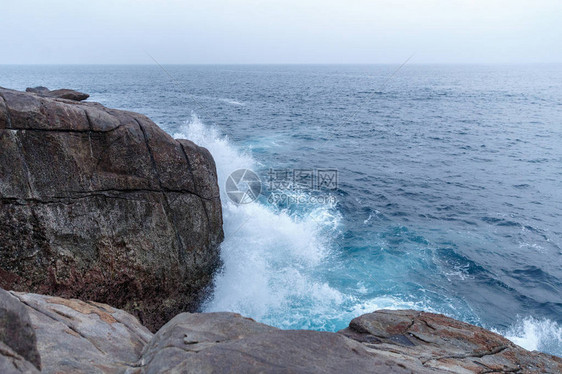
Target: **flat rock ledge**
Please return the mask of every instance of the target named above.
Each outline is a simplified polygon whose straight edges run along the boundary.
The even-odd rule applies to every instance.
[[[18,341],[0,341],[0,373],[37,373],[40,367],[42,373],[112,373],[142,374],[163,373],[475,373],[562,373],[562,359],[538,352],[530,352],[487,330],[440,315],[409,310],[382,310],[360,316],[352,321],[347,328],[337,333],[297,330],[280,330],[234,313],[180,313],[154,334],[140,324],[134,316],[104,304],[19,292],[2,292],[0,296],[0,305],[8,305],[23,322],[4,325],[0,333],[1,340],[23,328]],[[0,322],[7,312],[0,308]],[[32,331],[25,330],[31,320]]]

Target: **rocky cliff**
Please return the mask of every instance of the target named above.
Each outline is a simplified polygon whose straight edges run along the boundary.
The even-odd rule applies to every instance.
[[[180,312],[196,310],[201,295],[209,283],[219,260],[218,246],[223,239],[221,207],[213,158],[208,151],[186,140],[176,141],[143,115],[107,108],[94,102],[78,102],[89,96],[70,90],[31,89],[29,93],[0,88],[0,286],[8,289],[102,302],[131,312],[153,331]]]
[[[337,333],[310,331],[286,331],[262,324],[233,313],[179,314],[165,325],[154,335],[129,314],[104,304],[14,292],[8,293],[0,291],[0,306],[9,304],[9,308],[0,308],[0,372],[5,373],[35,373],[40,366],[43,373],[121,373],[136,374],[171,373],[454,373],[562,373],[562,359],[537,352],[529,352],[494,333],[441,315],[407,310],[397,311],[383,310],[363,315],[351,321],[349,327]],[[12,324],[3,324],[7,311],[11,311]],[[5,336],[16,336],[17,339],[6,340]]]

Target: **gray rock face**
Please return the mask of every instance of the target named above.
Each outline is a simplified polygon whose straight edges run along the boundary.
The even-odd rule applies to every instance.
[[[397,364],[385,357],[379,357],[370,353],[360,344],[341,335],[332,333],[311,331],[280,331],[248,336],[244,338],[218,343],[198,352],[166,350],[164,354],[149,362],[142,372],[147,373],[177,372],[182,373],[413,373],[429,373],[420,366],[419,370],[407,363]]]
[[[21,356],[15,352],[8,346],[2,342],[0,342],[0,373],[5,374],[34,374],[39,372],[35,366]]]
[[[29,313],[37,335],[37,344],[43,363],[43,373],[119,373],[123,372],[140,357],[143,347],[151,340],[152,335],[148,329],[140,324],[136,318],[127,313],[104,304],[31,294],[13,292],[14,296],[24,304]]]
[[[128,373],[261,373],[265,372],[300,373],[502,373],[506,372],[525,373],[562,373],[562,360],[556,357],[536,352],[527,351],[496,334],[481,328],[454,320],[442,315],[405,310],[401,311],[380,311],[364,315],[353,320],[348,328],[337,333],[309,331],[285,331],[266,326],[232,313],[180,314],[163,327],[146,347],[136,367],[128,369]]]
[[[44,95],[48,94],[51,91],[46,87],[42,86],[38,86],[36,87],[30,87],[26,88],[26,92],[35,93],[35,94]]]
[[[153,335],[130,314],[103,304],[11,291],[11,300],[25,305],[37,337],[37,347],[40,354],[44,373],[116,373],[139,374],[174,373],[418,373],[562,373],[562,359],[537,352],[529,352],[494,333],[441,315],[408,310],[394,311],[383,310],[361,316],[353,320],[347,328],[337,333],[297,330],[281,330],[232,313],[179,314]],[[0,341],[0,373],[37,373],[36,368],[5,344]]]
[[[37,369],[41,369],[41,361],[36,342],[36,336],[28,313],[23,305],[19,300],[4,290],[0,289],[0,343],[4,344],[0,348],[0,356],[4,356],[4,360],[0,360],[0,373],[6,372],[11,365],[17,368],[22,362],[26,360],[33,364]],[[29,365],[22,365],[23,368]]]
[[[351,321],[350,326],[339,333],[362,343],[376,353],[396,357],[400,360],[409,359],[415,360],[426,368],[441,372],[468,373],[562,373],[562,358],[536,352],[530,352],[516,345],[499,335],[479,327],[458,321],[442,315],[408,310],[381,310],[376,312],[363,315]]]
[[[86,100],[90,95],[73,90],[67,89],[61,89],[52,91],[45,87],[39,86],[40,87],[28,88],[27,87],[26,92],[34,93],[38,95],[46,97],[59,98],[71,100],[76,101],[81,101]]]
[[[176,141],[143,115],[106,108],[99,104],[46,97],[0,88],[0,259],[0,288],[102,302],[132,312],[153,332],[181,311],[195,311],[219,261],[218,247],[223,238],[221,208],[214,161],[208,151],[186,140]]]
[[[361,344],[340,334],[311,331],[289,331],[279,330],[233,313],[185,314],[176,317],[160,330],[146,348],[136,370],[129,370],[130,373],[145,373],[149,374],[166,372],[175,373],[329,373],[412,373],[415,368],[420,373],[430,372],[420,365],[416,367],[407,362],[398,365],[386,357],[380,357],[372,354]]]
[[[227,342],[244,338],[252,335],[276,331],[274,327],[258,323],[251,319],[232,313],[212,313],[196,314],[182,313],[163,326],[147,346],[139,363],[140,367],[147,367],[147,372],[156,372],[164,368],[172,369],[177,365],[185,363],[188,354],[200,352],[212,347],[222,342]]]

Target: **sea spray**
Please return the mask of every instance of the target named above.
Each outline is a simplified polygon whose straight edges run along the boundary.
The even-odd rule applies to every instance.
[[[215,279],[214,293],[204,305],[204,311],[232,311],[281,328],[305,328],[334,331],[344,327],[353,317],[379,309],[414,309],[446,314],[462,320],[462,316],[432,305],[430,300],[404,300],[395,295],[361,296],[370,292],[365,283],[357,284],[356,294],[347,293],[331,285],[324,275],[322,266],[336,261],[334,241],[341,230],[341,215],[334,206],[307,206],[303,209],[293,210],[282,209],[267,203],[267,199],[248,204],[236,205],[226,196],[224,187],[227,177],[237,169],[263,170],[273,165],[262,165],[253,158],[250,151],[238,148],[216,128],[205,124],[193,113],[188,121],[174,134],[174,138],[187,138],[208,149],[215,159],[223,208],[225,239],[220,249],[224,267]],[[544,351],[562,355],[562,329],[555,321],[524,318],[508,329],[499,332],[515,343],[527,349]]]
[[[260,167],[250,154],[236,149],[227,137],[221,135],[217,129],[203,124],[196,115],[192,114],[191,118],[174,137],[187,138],[209,149],[215,159],[223,207],[225,239],[221,247],[221,254],[224,267],[215,280],[215,290],[213,295],[206,303],[204,309],[208,311],[233,311],[282,327],[315,327],[308,322],[316,318],[318,324],[327,317],[326,313],[335,314],[344,297],[340,292],[329,286],[316,268],[330,257],[331,234],[336,231],[340,214],[330,206],[307,206],[307,210],[290,213],[286,210],[280,210],[264,201],[240,205],[233,204],[224,192],[224,184],[229,174],[238,169],[255,169]]]
[[[198,108],[198,114],[219,126],[207,145],[223,165],[249,162],[257,172],[273,167],[336,167],[340,173],[337,209],[342,217],[335,232],[330,232],[330,225],[324,225],[327,253],[304,278],[328,289],[326,302],[281,303],[292,308],[276,308],[278,320],[264,308],[264,317],[279,327],[288,321],[293,327],[335,330],[345,326],[352,317],[381,308],[412,308],[440,312],[464,321],[496,329],[515,340],[523,339],[537,344],[521,344],[561,355],[562,343],[553,332],[562,324],[560,294],[562,287],[561,183],[562,165],[560,102],[562,74],[561,66],[418,66],[383,95],[372,95],[373,77],[385,77],[388,66],[265,66],[261,67],[187,66],[167,67],[179,83],[172,88],[168,79],[155,79],[155,67],[93,66],[1,66],[3,85],[24,90],[38,76],[47,86],[60,87],[72,80],[74,88],[84,87],[95,101],[145,114],[170,134],[179,133],[187,108]],[[214,129],[191,119],[200,128],[189,136],[195,141]],[[310,214],[310,207],[299,207],[285,214],[293,219]],[[531,315],[546,328],[520,323]],[[237,141],[222,148],[223,134],[230,134]],[[237,230],[236,220],[224,224]],[[332,216],[333,210],[319,209]],[[225,156],[229,149],[234,157]]]
[[[539,319],[531,317],[524,318],[519,318],[517,322],[504,331],[492,330],[501,334],[516,344],[526,349],[548,352],[562,357],[562,325],[548,319]]]
[[[340,232],[341,215],[334,204],[306,204],[296,209],[282,209],[267,202],[267,198],[248,204],[236,205],[226,196],[224,187],[227,177],[234,171],[240,169],[267,169],[254,160],[249,151],[240,150],[214,127],[205,125],[193,112],[190,120],[174,134],[174,138],[187,138],[208,149],[215,158],[223,208],[225,239],[221,246],[221,255],[224,266],[215,279],[214,292],[204,306],[205,311],[233,311],[282,328],[303,328],[333,331],[344,327],[353,318],[360,314],[383,308],[390,309],[424,307],[423,303],[404,302],[388,294],[364,300],[343,292],[330,285],[326,277],[327,269],[346,265],[337,264],[335,241]],[[303,195],[303,191],[290,193]]]

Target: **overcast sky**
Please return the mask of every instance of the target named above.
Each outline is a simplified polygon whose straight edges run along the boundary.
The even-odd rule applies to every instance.
[[[75,63],[101,64],[128,63],[152,64],[149,54],[162,64],[171,63],[399,63],[415,52],[413,63],[495,63],[562,62],[562,0],[282,0],[183,0],[48,0],[0,0],[0,64]]]

